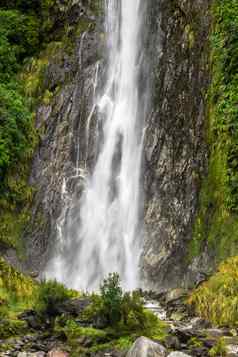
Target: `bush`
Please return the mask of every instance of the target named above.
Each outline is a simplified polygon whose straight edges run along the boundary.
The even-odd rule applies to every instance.
[[[227,356],[227,348],[225,343],[223,339],[224,338],[220,338],[216,344],[209,352],[209,356],[214,357],[218,356],[220,357]]]
[[[96,327],[98,324],[105,328],[112,337],[113,338],[118,338],[130,335],[136,337],[143,335],[152,338],[161,338],[166,335],[165,326],[153,313],[145,309],[143,305],[143,300],[139,292],[135,291],[131,293],[127,292],[123,293],[121,288],[119,275],[114,273],[109,275],[108,279],[105,279],[100,289],[101,295],[93,294],[91,297],[92,303],[85,310],[83,316],[85,320],[93,322]]]
[[[21,94],[12,88],[4,84],[0,84],[0,176],[3,177],[7,170],[11,165],[16,164],[18,160],[25,159],[31,154],[32,143],[34,135],[33,123],[32,116],[28,109],[27,109],[25,101]],[[1,185],[0,189],[3,189],[3,182],[1,179]]]
[[[118,324],[121,319],[121,315],[122,311],[121,310],[123,298],[123,295],[122,290],[120,286],[120,279],[118,274],[114,273],[115,274],[109,274],[109,277],[106,279],[104,281],[100,288],[101,297],[102,301],[102,307],[101,314],[103,315],[103,319],[106,321],[107,325],[109,325],[114,326]]]
[[[21,300],[25,299],[27,300],[31,299],[35,292],[36,286],[32,279],[25,276],[6,263],[6,261],[2,258],[0,258],[0,292],[7,298],[10,294],[12,298]],[[1,293],[0,296],[1,298]]]
[[[26,56],[31,56],[35,53],[38,48],[39,44],[39,23],[36,17],[31,15],[26,15],[16,10],[0,10],[0,80],[9,80],[14,73],[20,68],[19,64],[21,64],[23,60]]]
[[[50,317],[56,317],[59,313],[58,309],[63,303],[72,298],[78,296],[78,293],[72,290],[67,289],[64,285],[59,283],[56,281],[44,281],[39,285],[38,295],[36,304],[36,308],[38,312],[42,315],[47,315]]]
[[[27,326],[25,322],[24,321],[16,320],[2,319],[0,322],[0,337],[1,339],[5,339],[11,337],[11,336],[20,335],[24,334],[27,330]]]
[[[69,342],[71,342],[71,343],[76,339],[83,336],[86,337],[90,338],[92,344],[96,344],[104,341],[107,340],[107,333],[102,330],[97,329],[89,327],[83,327],[79,326],[76,322],[72,320],[68,320],[64,328],[64,332]]]
[[[225,263],[221,264],[217,273],[209,279],[209,281],[203,284],[190,295],[189,303],[195,310],[198,315],[210,321],[217,326],[223,326],[238,327],[238,257],[228,259]]]

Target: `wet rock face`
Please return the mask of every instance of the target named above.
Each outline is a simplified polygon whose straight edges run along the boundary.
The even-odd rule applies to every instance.
[[[206,112],[205,95],[209,83],[208,62],[208,34],[210,26],[209,10],[210,0],[204,0],[196,1],[182,0],[173,1],[161,0],[156,2],[151,0],[149,7],[149,18],[151,38],[150,57],[152,61],[152,100],[151,111],[146,124],[145,153],[144,163],[145,219],[146,228],[144,249],[142,259],[142,276],[147,287],[158,290],[190,284],[195,275],[191,278],[186,275],[188,250],[189,242],[192,236],[192,230],[197,208],[201,177],[206,173],[207,155],[207,150],[205,142],[205,116]]]
[[[141,275],[147,287],[157,290],[186,285],[192,282],[197,274],[196,268],[192,277],[187,275],[187,259],[189,242],[192,236],[192,229],[197,209],[201,178],[206,171],[207,158],[207,150],[205,142],[205,118],[206,108],[204,96],[209,82],[208,65],[208,34],[210,25],[209,12],[209,0],[192,1],[188,0],[148,0],[148,11],[145,25],[149,28],[146,55],[150,60],[151,86],[151,98],[145,134],[143,185],[145,194],[145,242],[141,262]],[[92,14],[87,15],[87,11],[81,12],[82,3],[76,1],[72,13],[67,7],[67,16],[72,26],[76,26],[82,16],[86,16],[91,25],[77,37],[70,53],[62,50],[51,58],[45,73],[44,86],[55,94],[48,104],[41,105],[37,110],[36,123],[41,132],[41,139],[34,157],[30,182],[36,189],[32,219],[25,236],[28,259],[29,270],[41,270],[54,247],[57,234],[57,224],[66,206],[64,191],[73,192],[71,205],[80,198],[83,186],[84,176],[92,169],[96,154],[97,126],[96,115],[92,113],[96,74],[99,64],[98,60],[103,38],[100,34],[101,29],[94,21]],[[81,170],[76,172],[76,166]],[[63,213],[67,216],[67,210]]]
[[[68,53],[63,47],[58,49],[54,54],[49,56],[49,62],[45,71],[43,83],[45,89],[49,90],[53,95],[49,102],[39,106],[36,115],[36,125],[40,133],[40,140],[39,145],[34,155],[30,180],[36,192],[33,207],[32,219],[25,235],[25,241],[28,259],[26,264],[30,270],[42,271],[46,262],[54,247],[57,230],[57,221],[60,217],[65,206],[65,197],[63,191],[74,192],[77,199],[82,189],[83,177],[90,168],[94,159],[95,119],[92,112],[90,123],[90,136],[87,135],[88,118],[93,106],[93,95],[95,88],[95,79],[98,66],[98,54],[100,30],[92,16],[82,15],[80,11],[82,3],[78,4],[79,8],[77,13],[77,1],[75,3],[72,9],[74,18],[78,12],[77,25],[82,21],[88,23],[87,30],[78,34]],[[69,8],[66,15],[70,18]]]

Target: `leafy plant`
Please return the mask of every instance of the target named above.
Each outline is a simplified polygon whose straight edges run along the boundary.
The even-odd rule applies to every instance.
[[[238,319],[238,257],[234,257],[221,264],[217,273],[211,277],[211,278],[192,293],[189,299],[189,304],[192,305],[198,315],[210,321],[217,326],[224,326],[237,327]]]
[[[118,274],[114,273],[109,275],[107,279],[106,278],[100,288],[101,297],[102,301],[102,308],[101,313],[107,325],[114,326],[118,324],[121,319],[121,310],[123,298],[123,294],[120,285],[120,278]]]
[[[86,321],[90,321],[94,324],[98,325],[98,323],[110,333],[112,337],[117,338],[129,335],[137,337],[142,335],[153,338],[163,338],[166,334],[166,326],[151,312],[144,308],[142,297],[138,291],[130,292],[123,292],[120,283],[120,279],[118,274],[114,273],[109,275],[107,279],[105,279],[100,289],[100,295],[94,294],[91,297],[91,303],[84,311],[83,316]]]
[[[238,4],[236,0],[214,0],[211,9],[213,17],[213,24],[210,38],[211,60],[211,74],[212,80],[208,96],[208,114],[207,139],[209,146],[209,160],[208,175],[204,178],[200,195],[200,206],[197,219],[195,224],[193,238],[190,248],[190,258],[197,256],[203,251],[205,245],[209,249],[216,258],[216,263],[238,253],[238,218],[238,104],[238,74],[237,70],[238,66]]]
[[[220,338],[216,344],[209,352],[209,356],[214,357],[218,356],[220,357],[227,356],[227,350],[226,345],[223,339],[224,338]]]
[[[36,305],[37,311],[42,315],[47,315],[54,318],[59,314],[59,308],[63,303],[72,298],[78,296],[78,293],[72,290],[67,289],[64,285],[59,283],[56,281],[43,281],[40,285],[38,291],[38,295]]]

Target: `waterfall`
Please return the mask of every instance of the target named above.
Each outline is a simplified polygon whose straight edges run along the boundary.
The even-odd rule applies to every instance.
[[[57,255],[50,263],[47,270],[47,276],[57,278],[73,288],[90,290],[97,289],[102,280],[111,272],[118,272],[126,289],[132,289],[138,287],[138,269],[142,236],[142,227],[140,213],[143,202],[143,197],[140,186],[143,127],[145,108],[145,101],[142,94],[145,89],[140,90],[139,85],[146,86],[146,82],[141,84],[143,56],[142,46],[143,0],[105,0],[105,30],[107,42],[106,75],[105,85],[95,96],[95,106],[97,113],[98,127],[102,128],[99,134],[99,149],[93,173],[86,175],[84,190],[77,208],[79,219],[72,219],[69,207],[67,215],[60,217],[58,231],[61,237],[58,241]],[[62,190],[63,198],[67,196],[65,182]],[[62,224],[67,225],[66,229],[62,229]],[[90,128],[90,121],[86,127]],[[88,122],[92,119],[91,113]],[[65,200],[69,203],[70,199]]]

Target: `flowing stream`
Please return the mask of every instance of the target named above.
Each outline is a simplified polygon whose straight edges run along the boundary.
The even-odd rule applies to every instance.
[[[125,289],[132,289],[138,286],[138,269],[143,227],[140,216],[143,200],[140,184],[144,113],[145,100],[140,96],[139,85],[142,73],[143,54],[142,46],[143,0],[105,0],[105,30],[107,41],[107,65],[105,85],[95,97],[95,106],[97,113],[97,119],[102,129],[99,135],[99,150],[95,166],[91,175],[86,176],[83,193],[78,206],[79,217],[76,228],[68,212],[67,221],[64,211],[58,222],[58,246],[58,255],[49,263],[47,276],[57,278],[73,288],[90,290],[97,289],[102,280],[111,272],[119,272]],[[66,206],[70,204],[65,183],[62,190]],[[91,113],[87,123],[90,128]],[[81,168],[77,168],[78,174]]]

